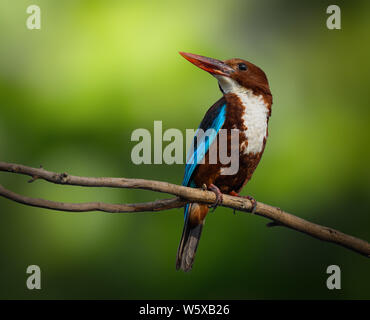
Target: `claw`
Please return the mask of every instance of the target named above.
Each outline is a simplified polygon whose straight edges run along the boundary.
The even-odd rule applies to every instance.
[[[253,214],[255,213],[257,206],[257,201],[251,196],[247,196],[244,198],[246,198],[251,201],[252,205],[252,208],[250,212]]]
[[[257,201],[251,196],[241,196],[237,193],[235,191],[231,191],[229,194],[232,196],[240,197],[245,198],[251,201],[252,205],[251,211],[250,211],[253,215],[256,211],[257,205]],[[235,213],[235,208],[234,210],[234,215]]]
[[[208,189],[214,192],[216,196],[216,200],[214,204],[209,207],[214,209],[212,210],[214,211],[217,207],[217,206],[221,204],[223,200],[223,196],[220,190],[216,185],[212,184],[211,183]]]
[[[232,196],[240,197],[240,195],[234,191],[231,191],[230,194]],[[236,209],[233,209],[233,215],[237,214],[236,213]]]

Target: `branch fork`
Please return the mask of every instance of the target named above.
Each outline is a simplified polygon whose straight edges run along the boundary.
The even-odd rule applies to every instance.
[[[217,198],[214,192],[205,190],[186,187],[159,181],[140,179],[116,178],[109,178],[103,177],[99,178],[75,176],[64,173],[55,173],[41,168],[35,168],[13,163],[0,162],[0,171],[31,176],[30,182],[40,179],[56,184],[89,187],[100,187],[142,189],[174,195],[172,199],[162,199],[151,202],[128,204],[112,204],[100,202],[76,203],[67,203],[27,197],[8,190],[0,184],[0,196],[25,205],[60,211],[75,212],[101,211],[115,213],[131,213],[148,211],[155,212],[182,207],[187,203],[196,202],[208,204],[213,204]],[[306,234],[312,237],[339,245],[370,258],[370,244],[366,241],[343,233],[334,229],[313,223],[288,213],[278,208],[257,201],[254,214],[264,217],[272,221],[267,224],[268,227],[283,226]],[[223,202],[218,205],[245,212],[250,212],[253,207],[252,203],[249,199],[222,194]]]

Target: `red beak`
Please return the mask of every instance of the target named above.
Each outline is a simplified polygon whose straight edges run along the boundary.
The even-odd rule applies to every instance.
[[[223,62],[223,61],[199,55],[188,53],[183,52],[179,52],[183,57],[198,67],[214,75],[219,75],[226,76],[230,77],[231,73],[235,70],[229,66]]]

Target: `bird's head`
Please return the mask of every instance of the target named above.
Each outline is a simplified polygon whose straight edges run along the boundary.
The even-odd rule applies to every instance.
[[[235,58],[233,59],[223,61],[190,53],[180,52],[183,57],[195,65],[215,76],[218,80],[220,88],[223,93],[233,92],[242,88],[252,90],[254,94],[261,95],[259,94],[272,96],[271,95],[267,78],[264,72],[260,68],[249,62],[244,60]]]

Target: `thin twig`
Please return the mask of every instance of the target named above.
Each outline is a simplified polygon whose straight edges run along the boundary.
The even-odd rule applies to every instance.
[[[151,202],[128,204],[111,204],[100,202],[74,203],[57,202],[44,199],[32,198],[20,195],[9,190],[0,185],[0,196],[1,196],[14,201],[25,205],[66,212],[80,212],[99,211],[111,213],[128,213],[152,211],[153,212],[183,207],[186,202],[177,197],[177,198],[158,200]]]
[[[73,204],[69,203],[57,202],[41,199],[35,199],[19,195],[0,186],[0,195],[11,200],[27,205],[61,211],[70,211],[83,212],[87,211],[126,212],[159,211],[175,208],[181,208],[185,203],[192,202],[197,202],[211,204],[215,202],[215,194],[209,191],[181,186],[164,182],[141,179],[115,178],[100,178],[73,176],[66,173],[57,173],[45,170],[42,168],[34,168],[22,165],[0,162],[0,171],[4,171],[31,176],[32,180],[41,179],[56,184],[71,185],[89,187],[104,187],[138,189],[144,189],[158,192],[171,194],[178,197],[171,199],[158,200],[153,202],[132,204],[109,204],[98,202]],[[370,245],[368,242],[343,233],[337,230],[310,222],[288,213],[276,207],[257,202],[255,214],[273,220],[268,226],[284,226],[306,234],[321,240],[337,244],[359,253],[370,258]],[[249,212],[252,207],[251,201],[245,198],[229,196],[225,194],[221,205],[230,208],[245,212]]]

